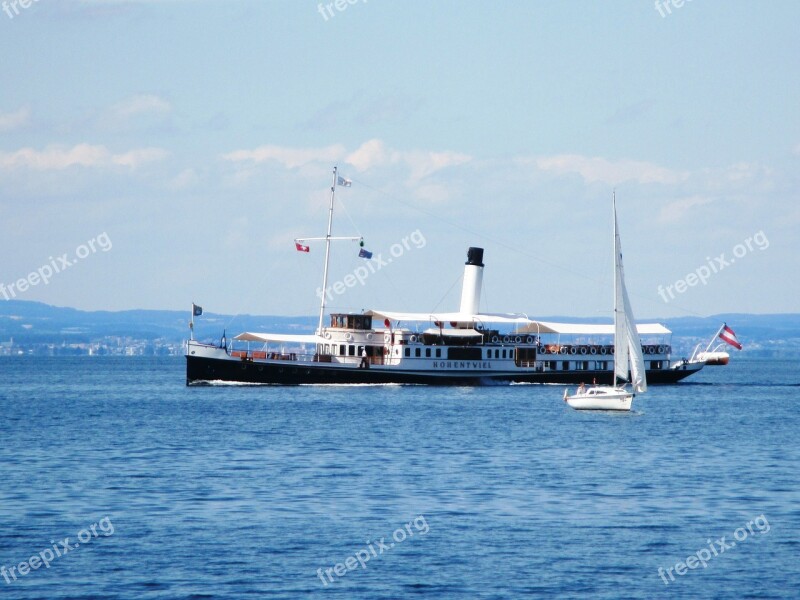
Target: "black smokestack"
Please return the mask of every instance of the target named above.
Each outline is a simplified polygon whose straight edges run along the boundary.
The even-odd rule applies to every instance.
[[[483,256],[484,248],[475,247],[468,248],[466,265],[471,265],[480,267],[484,267],[483,260]]]

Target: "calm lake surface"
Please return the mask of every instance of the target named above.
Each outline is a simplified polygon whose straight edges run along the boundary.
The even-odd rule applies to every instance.
[[[183,358],[0,357],[0,598],[347,598],[797,598],[800,590],[800,377],[796,362],[744,360],[735,355],[729,367],[708,368],[680,385],[654,387],[636,398],[632,414],[577,413],[564,406],[561,386],[431,388],[418,386],[238,387],[185,388]]]

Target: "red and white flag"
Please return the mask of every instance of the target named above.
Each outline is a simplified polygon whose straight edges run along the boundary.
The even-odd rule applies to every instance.
[[[309,246],[303,245],[298,242],[295,242],[296,250],[300,252],[306,252],[306,253],[310,252],[310,250]]]
[[[739,350],[742,350],[742,345],[737,339],[734,331],[725,324],[724,324],[722,330],[719,335],[719,339],[720,338],[729,344],[733,346]]]

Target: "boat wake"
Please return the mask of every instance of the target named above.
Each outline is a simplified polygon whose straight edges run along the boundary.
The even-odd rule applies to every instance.
[[[383,388],[390,387],[418,386],[423,384],[412,384],[396,383],[391,383],[320,383],[298,384],[301,387],[354,387],[358,388],[371,387],[379,387]]]
[[[190,387],[259,387],[266,386],[271,384],[244,382],[221,380],[197,380],[190,383]]]

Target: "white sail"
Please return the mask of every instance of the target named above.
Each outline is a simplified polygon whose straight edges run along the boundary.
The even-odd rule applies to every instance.
[[[613,202],[614,222],[615,286],[615,363],[614,368],[616,380],[628,381],[630,361],[630,373],[632,386],[636,392],[645,392],[647,388],[644,361],[642,353],[641,344],[633,316],[624,280],[624,273],[615,202],[615,198]]]
[[[646,373],[641,342],[636,327],[626,289],[623,282],[623,289],[624,313],[626,325],[627,337],[627,346],[629,347],[631,378],[631,382],[633,387],[636,392],[645,392],[647,388]]]

